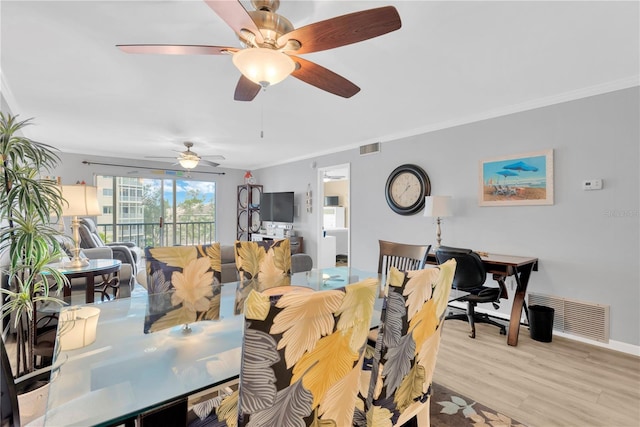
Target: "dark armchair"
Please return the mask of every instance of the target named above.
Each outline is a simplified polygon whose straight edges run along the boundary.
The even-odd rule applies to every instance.
[[[84,249],[106,247],[111,247],[113,254],[113,258],[119,260],[124,264],[130,264],[132,267],[132,275],[137,274],[137,269],[142,258],[142,250],[131,242],[115,242],[107,244],[103,241],[98,232],[95,222],[90,218],[81,218],[79,231],[80,237],[80,247]]]

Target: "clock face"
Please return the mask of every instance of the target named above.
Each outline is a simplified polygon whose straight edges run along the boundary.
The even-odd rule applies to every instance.
[[[386,196],[387,202],[392,210],[398,214],[409,215],[419,212],[424,206],[424,200],[425,196],[430,195],[430,186],[429,179],[423,169],[418,166],[407,164],[396,168],[390,175],[387,181],[386,188]]]
[[[420,181],[416,175],[410,172],[403,172],[395,177],[391,183],[390,192],[390,196],[398,206],[406,208],[415,204],[419,199],[421,195],[421,185]]]

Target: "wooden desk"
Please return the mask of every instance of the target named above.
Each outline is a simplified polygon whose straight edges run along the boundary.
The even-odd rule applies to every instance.
[[[510,276],[514,276],[517,284],[510,316],[510,321],[508,330],[507,341],[508,345],[517,346],[521,316],[531,271],[538,271],[538,258],[483,253],[478,251],[487,272],[493,274],[493,279],[497,281],[502,291],[502,298],[508,298],[505,279]],[[435,265],[437,262],[434,253],[428,253],[427,263]]]

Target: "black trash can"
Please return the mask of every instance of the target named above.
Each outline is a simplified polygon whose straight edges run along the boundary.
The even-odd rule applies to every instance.
[[[530,335],[533,340],[544,342],[552,342],[552,336],[554,313],[554,309],[550,307],[536,305],[528,306]]]

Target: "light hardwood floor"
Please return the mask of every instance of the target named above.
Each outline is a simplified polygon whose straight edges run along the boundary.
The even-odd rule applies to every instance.
[[[434,377],[434,381],[475,400],[531,427],[571,426],[640,427],[640,358],[635,356],[555,336],[550,344],[531,340],[527,327],[521,325],[518,346],[514,347],[506,345],[506,337],[500,335],[497,327],[484,324],[477,325],[476,339],[468,338],[468,323],[457,320],[445,321]]]

